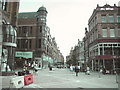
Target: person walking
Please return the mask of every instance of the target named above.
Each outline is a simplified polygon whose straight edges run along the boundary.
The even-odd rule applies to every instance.
[[[105,76],[106,73],[106,69],[107,68],[103,67],[102,72]]]
[[[50,64],[49,69],[51,72],[52,70],[52,66]]]
[[[79,67],[79,73],[80,71],[81,66],[79,64],[78,69]]]
[[[78,75],[79,69],[77,64],[75,67],[75,72],[77,77]]]
[[[71,64],[70,69],[70,71],[73,72],[73,66]]]
[[[86,74],[89,75],[90,75],[90,68],[87,66],[86,70]]]

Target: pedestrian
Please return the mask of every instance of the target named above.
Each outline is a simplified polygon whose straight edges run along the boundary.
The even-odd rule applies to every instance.
[[[77,77],[78,75],[79,69],[77,64],[75,67],[75,72]]]
[[[73,72],[73,66],[71,64],[70,69],[70,71]]]
[[[86,70],[86,74],[89,75],[90,75],[90,68],[87,66]]]
[[[102,72],[105,76],[106,73],[106,71],[105,67],[103,67]]]
[[[49,69],[51,72],[52,70],[52,66],[50,64]]]
[[[79,71],[80,73],[80,68],[81,68],[79,64],[78,69],[79,67]]]
[[[33,69],[33,73],[37,75],[38,69],[37,70],[36,65],[34,65]]]
[[[75,71],[75,66],[73,64],[72,68],[73,66],[73,71]]]

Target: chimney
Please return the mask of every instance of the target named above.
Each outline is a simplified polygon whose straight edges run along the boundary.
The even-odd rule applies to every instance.
[[[85,28],[85,34],[87,34],[88,33],[87,28],[86,26]]]

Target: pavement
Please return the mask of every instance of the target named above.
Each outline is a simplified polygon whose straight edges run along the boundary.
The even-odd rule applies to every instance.
[[[77,77],[76,75],[75,77],[75,72],[70,72],[69,69],[62,69],[54,68],[54,70],[50,71],[48,70],[50,69],[44,69],[40,70],[36,73],[35,74],[32,70],[30,71],[33,75],[34,84],[41,86],[43,88],[74,88],[72,89],[77,88],[81,89],[86,88],[105,88],[109,90],[116,88],[118,88],[118,83],[116,83],[116,75],[104,75],[100,73],[96,72],[91,72],[90,75],[85,75],[85,73],[84,72],[80,72]],[[0,76],[1,81],[2,79],[2,82],[0,82],[0,87],[5,88],[9,88],[9,84],[10,78],[14,77],[16,76]]]
[[[39,72],[35,75],[34,76],[34,83],[41,85],[41,87],[46,88],[118,88],[118,83],[116,83],[116,75],[104,75],[97,72],[91,72],[91,74],[89,75],[85,75],[85,73],[84,72],[80,72],[78,76],[75,76],[75,72],[70,72],[69,69],[56,69],[53,71],[49,71],[49,69],[43,69],[45,70],[37,71]]]

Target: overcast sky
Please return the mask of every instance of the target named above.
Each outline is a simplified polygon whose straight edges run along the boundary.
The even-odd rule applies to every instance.
[[[68,55],[70,55],[69,54],[71,47],[73,47],[78,43],[78,39],[82,40],[85,35],[85,27],[88,27],[88,20],[92,14],[93,11],[96,7],[98,3],[101,7],[102,6],[106,4],[109,4],[113,6],[114,4],[118,5],[118,3],[120,0],[20,0],[20,6],[19,11],[22,12],[35,12],[42,6],[46,7],[47,11],[48,11],[47,20],[47,26],[50,27],[50,32],[53,38],[54,36],[56,40],[56,42],[58,45],[59,49],[64,56],[64,57]]]

